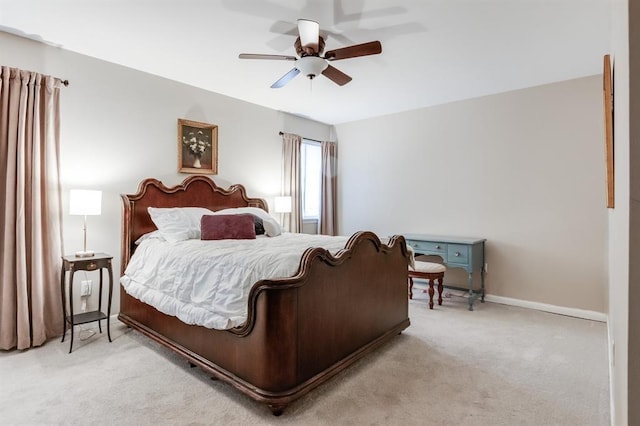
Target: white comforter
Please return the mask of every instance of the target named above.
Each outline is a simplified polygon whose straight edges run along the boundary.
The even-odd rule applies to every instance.
[[[131,259],[120,281],[127,293],[166,314],[178,317],[185,323],[218,329],[228,329],[243,324],[247,317],[247,302],[250,289],[258,280],[290,277],[297,271],[303,251],[310,247],[324,247],[334,254],[345,246],[349,237],[331,237],[327,236],[286,233],[276,237],[260,237],[254,240],[226,240],[212,241],[190,240],[170,243],[160,239],[148,239],[141,242]]]

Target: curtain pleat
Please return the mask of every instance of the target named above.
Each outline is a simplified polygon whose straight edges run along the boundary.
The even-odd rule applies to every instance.
[[[59,102],[60,80],[52,77],[2,66],[0,77],[0,189],[4,203],[0,209],[0,227],[2,231],[0,246],[0,349],[24,349],[43,344],[48,338],[60,335],[63,321],[59,283],[59,278],[62,250],[62,217],[59,170]]]
[[[282,184],[282,196],[291,196],[292,200],[292,210],[290,214],[285,214],[283,220],[283,227],[290,232],[298,233],[302,231],[302,206],[301,187],[300,164],[300,156],[302,137],[294,134],[282,133],[283,147],[283,161]]]
[[[321,200],[320,225],[319,223],[320,234],[331,235],[336,235],[337,231],[337,145],[335,142],[323,141],[321,144],[321,169],[322,173],[321,182]]]

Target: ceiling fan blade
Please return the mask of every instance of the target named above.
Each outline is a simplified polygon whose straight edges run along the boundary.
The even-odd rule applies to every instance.
[[[298,30],[302,47],[311,49],[315,52],[319,51],[318,50],[319,38],[319,24],[314,21],[303,19],[298,19]]]
[[[299,35],[297,25],[294,23],[280,20],[273,23],[270,28],[270,32],[280,34],[282,35],[297,36]]]
[[[352,79],[351,77],[334,67],[328,64],[328,67],[323,70],[322,74],[331,80],[338,85],[342,86],[350,82]]]
[[[371,42],[365,43],[346,47],[329,51],[325,55],[325,59],[330,60],[338,60],[369,55],[380,54],[382,51],[381,43],[378,41],[373,41]]]
[[[238,55],[239,59],[256,59],[279,60],[296,60],[297,58],[293,56],[282,55],[260,54],[251,54],[243,53]]]
[[[271,84],[271,88],[280,88],[287,84],[287,83],[299,74],[300,72],[297,68],[293,68],[286,74],[278,80],[272,85]]]

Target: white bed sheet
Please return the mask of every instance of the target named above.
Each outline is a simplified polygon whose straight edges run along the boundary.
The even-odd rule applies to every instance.
[[[211,241],[189,240],[170,243],[154,237],[141,242],[131,259],[120,282],[128,294],[154,307],[165,314],[175,316],[186,323],[217,329],[228,329],[244,324],[247,318],[247,300],[251,288],[258,280],[290,277],[297,271],[303,252],[310,247],[322,247],[334,254],[345,247],[348,237],[336,237],[289,233],[274,237],[264,237],[253,240],[225,240]]]

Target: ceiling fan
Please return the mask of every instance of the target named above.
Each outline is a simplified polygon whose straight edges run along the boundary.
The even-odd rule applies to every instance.
[[[304,19],[297,20],[299,36],[294,44],[298,56],[259,54],[251,54],[243,53],[239,55],[239,59],[262,59],[295,61],[294,68],[274,83],[270,88],[281,88],[300,73],[313,80],[320,73],[342,87],[353,79],[346,74],[329,64],[329,61],[341,60],[356,57],[378,54],[382,52],[382,47],[380,41],[374,41],[328,51],[322,56],[325,45],[325,40],[320,34],[319,24],[315,21]]]

